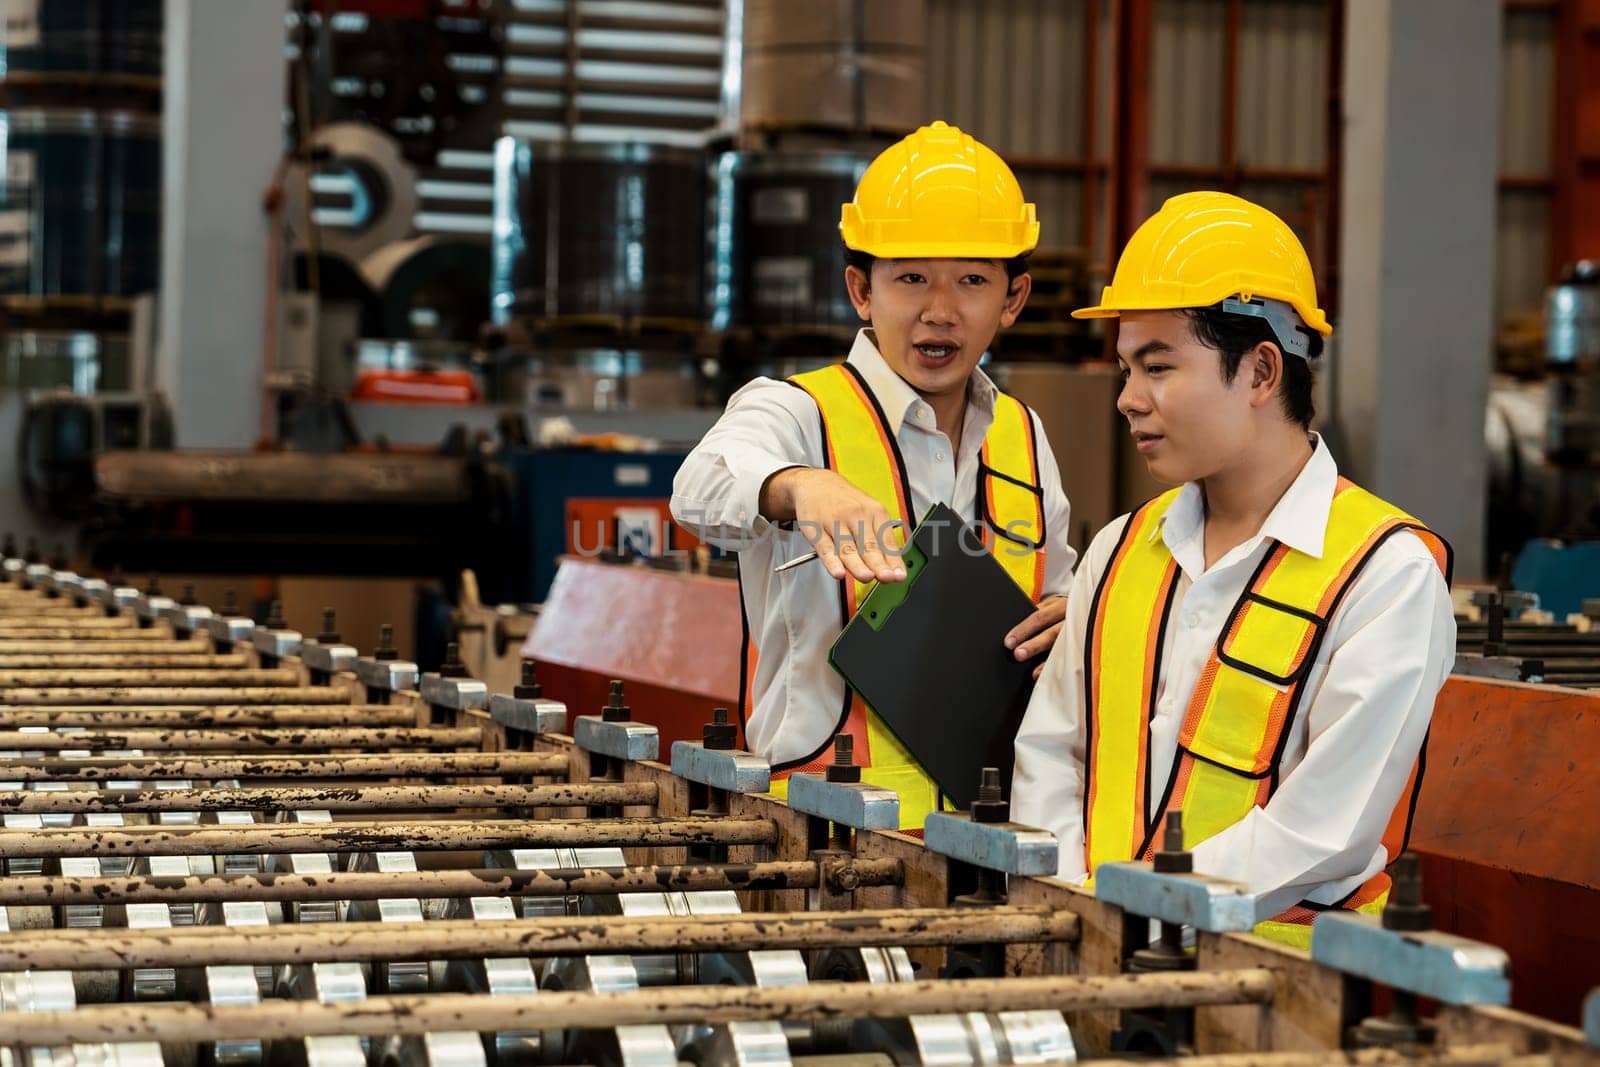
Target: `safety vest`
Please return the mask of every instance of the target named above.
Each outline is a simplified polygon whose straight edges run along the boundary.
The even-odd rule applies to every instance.
[[[1091,874],[1102,863],[1151,857],[1167,811],[1181,811],[1186,847],[1192,848],[1267,803],[1278,785],[1283,748],[1304,695],[1304,681],[1322,645],[1330,619],[1376,549],[1398,532],[1412,531],[1428,546],[1448,584],[1452,553],[1447,543],[1416,520],[1342,478],[1332,501],[1321,559],[1275,542],[1231,613],[1196,684],[1181,729],[1166,796],[1147,811],[1149,723],[1154,714],[1165,631],[1175,600],[1179,570],[1159,531],[1178,489],[1152,500],[1130,518],[1094,594],[1085,642],[1087,784],[1084,792],[1085,862]],[[1319,906],[1305,903],[1257,926],[1257,934],[1308,948],[1311,921]],[[1421,756],[1383,838],[1390,863],[1403,850],[1422,767]],[[1372,912],[1382,909],[1390,878],[1381,871],[1337,906]]]
[[[996,396],[994,418],[982,444],[975,510],[983,540],[1011,577],[1036,603],[1043,592],[1046,528],[1033,422],[1029,408],[1004,392]],[[788,381],[814,398],[820,413],[828,467],[874,498],[909,531],[914,527],[909,479],[897,443],[880,406],[857,369],[845,362],[795,376]],[[773,766],[771,792],[786,797],[789,773],[822,771],[828,764],[835,734],[851,734],[855,762],[862,767],[862,780],[899,793],[901,826],[920,831],[927,815],[940,807],[938,787],[874,713],[846,686],[837,726],[806,757]],[[741,726],[751,706],[757,651],[745,619],[741,677]],[[872,584],[846,580],[839,583],[841,627],[853,617]]]

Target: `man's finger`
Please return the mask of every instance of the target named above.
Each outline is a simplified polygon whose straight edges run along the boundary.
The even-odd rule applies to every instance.
[[[1036,610],[1021,622],[1016,625],[1007,635],[1004,642],[1007,649],[1015,649],[1023,642],[1032,637],[1049,624],[1049,615],[1042,610]]]
[[[861,582],[869,582],[875,580],[877,576],[874,570],[863,561],[861,550],[853,534],[841,532],[838,550],[838,557],[850,576]]]
[[[842,580],[847,577],[846,569],[840,561],[836,547],[831,537],[824,532],[819,531],[812,543],[818,558],[833,579]]]
[[[1059,623],[1065,618],[1066,608],[1066,597],[1057,595],[1047,598],[1040,603],[1036,610],[1011,630],[1004,640],[1005,647],[1013,649],[1049,626]]]
[[[1025,661],[1052,648],[1056,641],[1062,628],[1063,624],[1058,622],[1046,629],[1039,635],[1016,647],[1014,655],[1018,661]]]

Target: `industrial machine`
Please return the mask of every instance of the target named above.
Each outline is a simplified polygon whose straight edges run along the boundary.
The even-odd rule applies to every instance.
[[[1246,936],[1254,916],[1240,887],[1189,873],[1187,853],[1169,848],[1154,863],[1102,867],[1094,893],[1050,879],[1057,845],[1047,833],[1009,822],[997,782],[987,776],[972,812],[931,816],[922,842],[898,832],[895,794],[861,784],[846,745],[827,774],[793,778],[786,805],[766,793],[770,773],[717,709],[698,737],[667,744],[620,681],[600,708],[570,708],[546,698],[530,666],[512,693],[493,693],[454,664],[425,675],[383,646],[364,656],[328,620],[314,638],[49,566],[0,562],[0,777],[5,781],[0,890],[0,1047],[25,1062],[393,1064],[786,1064],[1063,1063],[1112,1051],[1153,1054],[1191,1064],[1600,1063],[1600,1001],[1589,1001],[1590,1032],[1506,1010],[1512,988],[1504,952],[1430,929],[1413,868],[1404,862],[1386,921],[1320,916],[1309,955]],[[1375,1015],[1373,993],[1389,997],[1389,1014]]]

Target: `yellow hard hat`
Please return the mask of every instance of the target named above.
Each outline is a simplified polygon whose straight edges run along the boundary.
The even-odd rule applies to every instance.
[[[1305,250],[1289,226],[1267,209],[1236,196],[1216,191],[1198,191],[1173,197],[1139,227],[1123,251],[1110,285],[1104,287],[1099,305],[1073,311],[1074,318],[1110,318],[1125,311],[1206,308],[1233,297],[1240,297],[1248,314],[1261,297],[1288,303],[1308,328],[1328,337],[1333,330],[1318,303],[1313,272]]]
[[[1011,258],[1031,251],[1038,243],[1039,230],[1034,203],[1026,203],[1012,171],[996,153],[956,127],[937,121],[912,133],[880,154],[867,169],[858,185],[853,201],[842,205],[840,229],[846,247],[882,258]]]

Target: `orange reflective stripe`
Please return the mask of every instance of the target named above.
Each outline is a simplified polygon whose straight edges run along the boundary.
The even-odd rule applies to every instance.
[[[1130,860],[1147,831],[1142,795],[1148,769],[1148,717],[1159,678],[1160,632],[1176,587],[1177,568],[1169,553],[1149,552],[1148,546],[1177,491],[1152,501],[1130,518],[1095,595],[1089,641],[1086,648],[1085,678],[1088,731],[1085,745],[1088,760],[1085,817],[1086,860],[1091,874],[1100,863]],[[1128,671],[1135,649],[1110,640],[1113,635],[1138,630],[1143,642],[1142,670]]]

